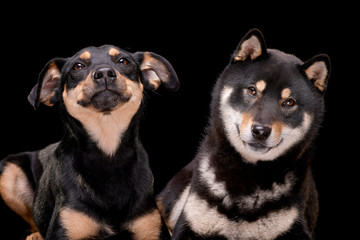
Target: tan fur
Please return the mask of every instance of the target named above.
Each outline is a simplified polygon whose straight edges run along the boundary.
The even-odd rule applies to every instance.
[[[95,221],[95,220],[81,212],[70,208],[65,207],[60,210],[60,221],[66,232],[66,236],[71,240],[79,240],[94,237],[98,234],[101,229],[101,224]]]
[[[314,85],[321,91],[323,91],[325,89],[326,85],[326,81],[328,73],[328,70],[326,64],[322,61],[317,61],[319,62],[315,62],[305,70],[306,75],[307,75],[310,80],[314,80]]]
[[[84,51],[79,57],[80,59],[87,60],[91,58],[91,53],[88,51]]]
[[[158,210],[159,209],[154,209],[153,211],[141,216],[130,223],[129,222],[128,228],[133,234],[135,240],[155,240],[159,239],[160,232],[161,228],[161,216]]]
[[[248,58],[250,57],[251,60],[255,59],[261,55],[262,53],[261,43],[259,41],[257,37],[253,36],[243,42],[239,51],[235,57],[234,56],[235,61],[244,61]]]
[[[125,79],[128,94],[132,94],[129,101],[123,104],[119,104],[116,109],[105,115],[101,112],[98,112],[93,106],[85,107],[78,104],[78,101],[84,97],[84,93],[82,90],[86,81],[83,83],[79,84],[80,86],[70,90],[64,89],[63,96],[64,102],[69,113],[83,124],[85,128],[101,150],[108,155],[111,156],[115,153],[121,141],[122,134],[125,132],[132,118],[139,108],[142,100],[143,87],[141,83],[136,83],[130,80]]]
[[[91,77],[92,73],[91,71],[86,78],[82,81],[74,88],[74,92],[76,93],[76,101],[78,102],[85,101],[93,91],[94,88],[96,87],[94,82]]]
[[[33,218],[32,211],[32,205],[34,197],[34,193],[30,186],[26,176],[22,169],[16,165],[12,163],[8,162],[5,167],[0,179],[0,195],[8,207],[18,214],[28,223],[29,223],[33,231],[37,231]]]
[[[115,56],[120,54],[120,51],[119,50],[114,48],[110,48],[108,52],[109,55],[111,56]]]
[[[142,71],[143,70],[153,69],[155,65],[156,67],[156,68],[160,70],[159,72],[161,72],[167,74],[167,78],[169,78],[168,74],[169,75],[170,74],[168,70],[164,64],[158,60],[154,58],[149,54],[151,53],[145,52],[144,55],[144,59],[140,67]]]
[[[291,90],[288,88],[284,88],[281,93],[281,98],[284,100],[290,97],[291,95]]]
[[[54,104],[50,102],[51,98],[54,96],[55,92],[54,90],[53,92],[53,88],[48,88],[45,86],[51,82],[56,82],[61,78],[61,74],[60,71],[57,66],[53,61],[50,65],[48,70],[45,75],[43,79],[43,86],[44,86],[40,94],[40,101],[46,105],[49,106],[53,106]]]
[[[151,56],[150,53],[146,52],[144,54],[144,59],[140,67],[140,68],[147,77],[150,82],[149,83],[154,86],[154,90],[156,90],[160,85],[162,81],[166,81],[166,79],[169,79],[170,74],[167,68],[163,63],[156,59]],[[152,69],[158,69],[157,73]],[[158,75],[160,74],[161,76]]]
[[[261,93],[265,90],[266,86],[266,82],[263,80],[261,80],[257,82],[256,85],[257,90],[261,92]]]
[[[253,117],[252,115],[248,113],[244,113],[243,116],[242,121],[240,127],[240,131],[245,133],[246,129],[250,129],[253,124]]]
[[[27,240],[43,240],[43,239],[40,233],[38,232],[34,232],[36,233],[33,233],[27,236],[26,239]]]
[[[274,133],[274,138],[276,139],[280,139],[282,131],[283,125],[284,124],[280,121],[275,121],[272,125],[272,130]]]

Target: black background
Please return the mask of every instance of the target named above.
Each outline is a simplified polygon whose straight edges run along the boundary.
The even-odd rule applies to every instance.
[[[159,192],[173,175],[193,158],[203,136],[209,113],[209,106],[212,88],[218,76],[230,60],[230,56],[240,40],[249,29],[256,27],[262,31],[269,48],[276,48],[295,55],[304,61],[320,53],[329,54],[332,64],[332,71],[326,95],[326,114],[317,142],[317,157],[314,161],[314,171],[320,197],[320,216],[317,230],[319,240],[329,236],[345,239],[353,230],[357,192],[359,188],[355,172],[359,158],[351,143],[359,143],[356,111],[360,110],[356,98],[358,77],[351,66],[357,47],[355,18],[351,12],[354,6],[316,6],[295,3],[291,6],[245,6],[240,3],[232,6],[214,5],[172,5],[146,6],[139,3],[130,6],[122,4],[74,2],[70,4],[64,3],[52,6],[10,5],[2,9],[1,28],[2,52],[1,56],[0,93],[1,112],[0,123],[1,132],[0,159],[11,153],[39,149],[60,139],[62,131],[61,122],[57,115],[57,109],[44,106],[35,111],[27,101],[27,95],[35,84],[39,73],[48,61],[55,57],[68,57],[84,47],[112,44],[131,51],[151,51],[161,55],[171,62],[181,82],[180,90],[174,93],[161,88],[156,92],[147,92],[147,108],[141,128],[142,139],[150,158],[150,162],[155,178],[155,191]],[[0,207],[1,229],[0,233],[16,229],[6,210]]]

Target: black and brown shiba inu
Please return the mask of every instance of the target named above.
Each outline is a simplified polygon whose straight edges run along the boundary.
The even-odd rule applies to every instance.
[[[160,55],[150,52],[141,52],[131,53],[110,44],[99,47],[89,47],[81,50],[70,58],[55,58],[48,63],[40,74],[39,80],[27,98],[37,108],[41,102],[50,107],[57,102],[64,125],[64,135],[60,142],[52,144],[42,150],[11,155],[0,161],[0,196],[6,205],[30,224],[33,232],[27,239],[69,239],[73,240],[92,239],[169,239],[170,236],[157,209],[153,193],[153,177],[149,164],[147,154],[139,138],[139,123],[144,107],[144,89],[156,90],[162,83],[167,89],[176,90],[180,84],[172,65]]]
[[[323,96],[330,73],[330,62],[327,55],[318,55],[305,62],[294,56],[274,49],[267,49],[262,33],[254,28],[241,40],[228,65],[220,76],[213,91],[211,107],[211,116],[205,137],[195,158],[174,177],[157,197],[157,202],[170,229],[174,240],[187,239],[312,239],[318,212],[318,198],[311,170],[312,144],[323,118],[324,108]]]

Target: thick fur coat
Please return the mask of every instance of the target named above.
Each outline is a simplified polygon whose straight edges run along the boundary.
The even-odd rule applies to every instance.
[[[273,49],[267,49],[263,36],[259,30],[253,29],[244,36],[233,54],[230,62],[219,77],[213,90],[211,106],[211,115],[205,136],[195,158],[175,176],[170,181],[165,188],[157,197],[157,202],[172,234],[173,240],[194,239],[260,239],[264,240],[283,239],[312,239],[318,215],[318,195],[312,175],[311,167],[313,144],[324,114],[324,102],[323,97],[330,71],[330,62],[327,55],[318,55],[305,62],[293,55]]]

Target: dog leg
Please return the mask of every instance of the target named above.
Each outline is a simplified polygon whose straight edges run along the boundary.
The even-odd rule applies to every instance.
[[[134,235],[134,239],[139,240],[158,240],[161,233],[161,226],[162,222],[161,220],[161,216],[158,210],[154,209],[153,211],[141,216],[133,221],[129,224],[128,228]]]
[[[30,224],[32,231],[37,231],[34,221],[32,211],[32,205],[34,197],[34,192],[23,170],[17,165],[11,162],[7,162],[4,167],[0,179],[0,195],[4,201],[6,205],[16,213],[22,217],[26,222]]]
[[[43,240],[43,239],[39,232],[35,232],[35,233],[30,234],[32,235],[27,236],[26,240]]]

